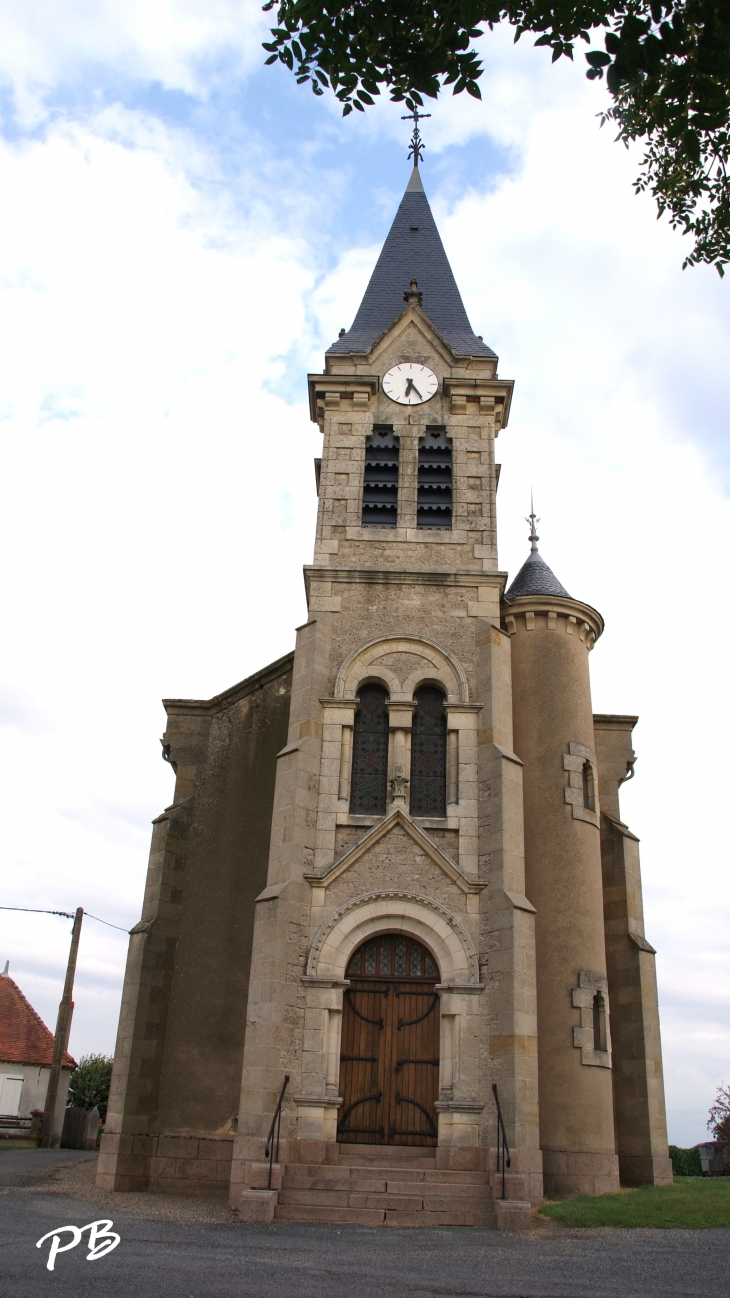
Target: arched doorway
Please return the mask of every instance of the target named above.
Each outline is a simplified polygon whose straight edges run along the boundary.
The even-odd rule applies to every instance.
[[[439,1082],[439,995],[434,988],[441,976],[434,956],[421,941],[400,933],[388,933],[367,939],[357,949],[346,967],[349,985],[344,994],[340,1065],[340,1094],[344,1097],[338,1127],[338,1141],[345,1143],[386,1144],[405,1146],[434,1146],[437,1142],[437,1116],[435,1108]]]

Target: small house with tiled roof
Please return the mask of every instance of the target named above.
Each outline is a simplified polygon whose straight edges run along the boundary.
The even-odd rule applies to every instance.
[[[44,1109],[52,1061],[54,1036],[11,977],[5,971],[0,977],[0,1121],[7,1135],[11,1126],[7,1119],[30,1117],[33,1110]],[[65,1051],[58,1095],[56,1126],[62,1121],[71,1073],[77,1065],[69,1053]]]

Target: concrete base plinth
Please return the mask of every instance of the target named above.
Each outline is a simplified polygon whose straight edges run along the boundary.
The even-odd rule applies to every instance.
[[[230,1205],[238,1209],[240,1221],[250,1223],[269,1223],[273,1221],[278,1197],[277,1191],[243,1189],[231,1195]]]
[[[619,1155],[619,1165],[621,1184],[630,1187],[644,1185],[664,1186],[673,1184],[673,1169],[670,1157],[657,1157],[638,1155]]]
[[[544,1197],[551,1199],[568,1197],[581,1194],[596,1196],[608,1193],[617,1192],[620,1188],[618,1155],[612,1153],[596,1152],[543,1150]]]
[[[495,1203],[496,1217],[496,1227],[500,1230],[517,1230],[528,1229],[532,1222],[532,1208],[529,1201],[521,1200],[497,1199]]]
[[[96,1183],[101,1189],[128,1192],[137,1191],[217,1197],[226,1197],[231,1177],[231,1160],[233,1141],[229,1138],[185,1137],[131,1133],[106,1133],[102,1138]]]
[[[515,1148],[511,1152],[510,1167],[503,1176],[499,1166],[498,1151],[494,1148],[488,1151],[487,1176],[494,1200],[502,1198],[519,1201],[527,1201],[536,1206],[542,1202],[544,1197],[542,1152],[538,1149]]]
[[[258,1190],[280,1190],[282,1185],[282,1167],[281,1163],[275,1163],[270,1166],[268,1162],[251,1162],[248,1166],[248,1188]]]

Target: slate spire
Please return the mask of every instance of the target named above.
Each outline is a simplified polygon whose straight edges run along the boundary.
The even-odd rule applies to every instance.
[[[530,534],[531,552],[504,596],[505,602],[509,603],[520,596],[549,595],[571,598],[568,593],[539,554],[537,543],[539,538],[536,532],[536,523],[541,520],[535,517],[531,493],[531,513],[526,520],[530,523]]]
[[[425,193],[418,167],[414,166],[411,176],[394,220],[351,328],[330,347],[328,355],[368,351],[404,310],[403,295],[412,279],[416,279],[423,296],[421,309],[456,354],[478,357],[494,357],[495,353],[475,335],[468,318]]]

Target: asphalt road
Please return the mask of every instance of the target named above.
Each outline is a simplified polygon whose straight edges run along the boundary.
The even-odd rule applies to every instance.
[[[686,1298],[730,1298],[730,1230],[695,1231],[563,1230],[515,1234],[476,1229],[407,1230],[287,1225],[260,1227],[155,1221],[114,1211],[114,1226],[121,1244],[105,1256],[88,1262],[85,1242],[56,1257],[54,1271],[47,1270],[48,1243],[38,1250],[35,1242],[52,1228],[71,1224],[81,1227],[106,1215],[97,1205],[31,1190],[55,1162],[81,1157],[65,1151],[0,1152],[0,1298],[255,1298],[499,1298]]]

